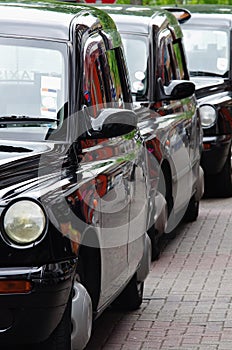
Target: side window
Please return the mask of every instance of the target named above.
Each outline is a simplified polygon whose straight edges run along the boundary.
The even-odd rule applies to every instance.
[[[105,44],[103,38],[98,34],[92,35],[94,36],[89,37],[85,44],[84,51],[84,56],[83,63],[84,61],[83,75],[81,87],[83,96],[82,97],[83,104],[87,106],[93,117],[96,117],[99,110],[108,107],[123,107],[127,97],[125,87],[123,83],[123,74],[124,76],[123,68],[120,63],[120,54],[119,52],[120,48],[106,50]]]
[[[184,79],[188,79],[188,75],[183,48],[180,40],[173,41],[171,35],[166,35],[161,38],[160,43],[160,53],[158,67],[159,75],[162,79],[163,85],[168,85],[172,79],[176,79],[180,80]]]
[[[174,68],[174,64],[172,55],[171,41],[171,37],[163,36],[160,41],[160,46],[158,66],[158,74],[161,78],[164,85],[168,85],[169,84],[171,80],[175,79],[176,73]]]
[[[123,102],[126,103],[132,103],[132,96],[130,82],[129,73],[128,68],[126,63],[126,59],[123,52],[122,47],[118,47],[114,50],[115,54],[115,58],[117,62],[117,67],[120,79],[120,81],[122,93]]]
[[[108,67],[104,44],[99,35],[94,36],[89,38],[85,44],[84,51],[84,64],[82,86],[83,99],[85,106],[92,107],[92,116],[95,117],[99,109],[103,108],[107,101],[108,87],[104,82],[109,73],[109,67]]]
[[[188,73],[187,71],[185,57],[182,44],[180,39],[179,39],[174,42],[173,43],[173,47],[174,55],[176,63],[176,75],[177,79],[181,79],[181,80],[189,78],[188,77]]]
[[[120,106],[122,105],[123,99],[123,95],[120,77],[115,52],[114,50],[109,50],[108,52],[107,50],[107,54],[110,70],[110,75],[109,73],[110,83],[110,97],[109,102],[115,103],[113,102],[115,102]]]

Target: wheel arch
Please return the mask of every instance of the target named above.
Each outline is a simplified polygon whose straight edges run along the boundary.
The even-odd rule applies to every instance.
[[[170,214],[173,208],[174,201],[173,200],[173,190],[172,177],[172,173],[170,164],[167,159],[164,159],[161,164],[160,166],[159,179],[157,189],[164,197],[166,199],[168,211],[168,215]]]
[[[101,257],[100,244],[97,233],[92,227],[85,232],[84,232],[79,249],[78,257],[77,272],[79,276],[79,279],[88,292],[90,296],[92,301],[93,311],[96,311],[100,297],[101,285]]]

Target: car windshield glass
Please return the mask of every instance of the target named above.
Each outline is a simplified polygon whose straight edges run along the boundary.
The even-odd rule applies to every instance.
[[[203,29],[198,27],[198,29],[194,28],[183,28],[185,49],[186,51],[188,65],[190,73],[191,74],[196,76],[198,71],[200,74],[198,75],[208,75],[224,76],[224,77],[228,76],[229,64],[229,39],[228,34],[226,31],[210,29]]]
[[[14,134],[16,139],[29,139],[43,140],[47,138],[49,134],[57,132],[62,126],[64,119],[64,107],[67,103],[67,48],[65,44],[38,40],[29,40],[9,38],[0,38],[0,45],[0,126],[1,138],[9,137],[9,134]]]
[[[147,69],[148,53],[148,49],[147,38],[143,36],[135,35],[122,34],[122,39],[126,56],[131,83],[132,92],[139,95],[143,95],[146,93],[147,81]]]

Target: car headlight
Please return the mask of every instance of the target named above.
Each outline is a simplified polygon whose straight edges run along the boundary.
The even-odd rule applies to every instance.
[[[201,120],[202,127],[208,128],[214,125],[216,120],[217,115],[216,111],[214,107],[210,105],[203,105],[199,107],[199,111]]]
[[[45,214],[43,210],[40,205],[35,202],[31,200],[20,200],[10,205],[4,214],[3,221],[3,225],[4,231],[7,237],[11,242],[20,244],[21,245],[27,245],[35,241],[44,233],[46,224],[46,219]]]

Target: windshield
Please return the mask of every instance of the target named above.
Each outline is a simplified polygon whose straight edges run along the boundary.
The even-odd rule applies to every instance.
[[[147,41],[146,37],[135,35],[122,34],[122,39],[126,56],[131,83],[132,93],[140,95],[144,95],[146,93],[147,83],[147,72],[148,52],[148,48]]]
[[[207,75],[208,72],[210,75],[223,76],[227,77],[229,69],[229,37],[227,32],[219,30],[209,29],[203,29],[198,27],[198,29],[194,28],[189,29],[183,28],[185,49],[186,51],[188,66],[191,75],[197,75],[198,72],[200,76],[201,75]]]
[[[64,107],[67,101],[67,74],[66,70],[67,64],[67,48],[65,44],[38,40],[30,40],[7,38],[0,38],[0,126],[1,138],[8,138],[10,134],[14,134],[16,139],[29,139],[42,140],[47,138],[48,134],[55,132],[61,127],[64,117]]]

